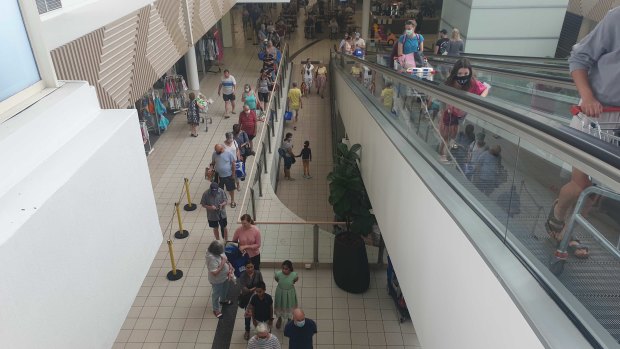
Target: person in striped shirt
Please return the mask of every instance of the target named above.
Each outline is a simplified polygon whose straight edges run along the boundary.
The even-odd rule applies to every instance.
[[[271,334],[269,327],[265,322],[261,322],[257,324],[256,329],[257,334],[251,338],[248,342],[247,349],[281,349],[281,345],[278,339],[275,335]]]

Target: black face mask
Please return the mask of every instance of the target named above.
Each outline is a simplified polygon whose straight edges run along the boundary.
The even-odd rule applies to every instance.
[[[471,75],[465,75],[467,76],[456,77],[455,79],[458,84],[462,86],[464,86],[469,83],[471,79]]]

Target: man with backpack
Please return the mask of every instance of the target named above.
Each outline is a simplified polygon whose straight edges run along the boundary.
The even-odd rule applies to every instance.
[[[422,54],[424,38],[422,35],[415,33],[415,29],[417,24],[415,20],[408,20],[405,24],[405,33],[399,37],[397,44],[397,54],[396,56],[400,64],[403,69],[411,68],[417,65],[422,66],[423,62]]]
[[[436,43],[434,49],[434,53],[437,55],[442,55],[446,54],[448,45],[450,40],[448,37],[448,34],[446,29],[442,29],[439,33],[439,38]]]

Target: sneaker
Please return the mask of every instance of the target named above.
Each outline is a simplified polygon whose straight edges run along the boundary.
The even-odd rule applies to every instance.
[[[215,311],[213,312],[216,318],[221,319],[223,315],[221,312],[222,311]]]
[[[232,114],[236,114],[236,112],[235,111],[231,111]]]
[[[226,119],[230,118],[230,116],[225,114],[224,117],[224,119]]]
[[[443,163],[449,163],[449,160],[448,160],[446,155],[441,155],[439,159],[439,161],[441,161]]]
[[[306,176],[307,179],[311,179],[313,177],[309,175]]]

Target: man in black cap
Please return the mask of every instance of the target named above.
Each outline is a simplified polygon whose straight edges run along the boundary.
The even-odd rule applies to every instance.
[[[210,227],[213,228],[213,232],[216,240],[220,240],[218,227],[222,227],[222,235],[225,242],[228,236],[226,208],[227,202],[227,196],[225,191],[219,187],[218,183],[212,182],[209,189],[203,193],[201,200],[202,207],[206,208],[208,221]]]

